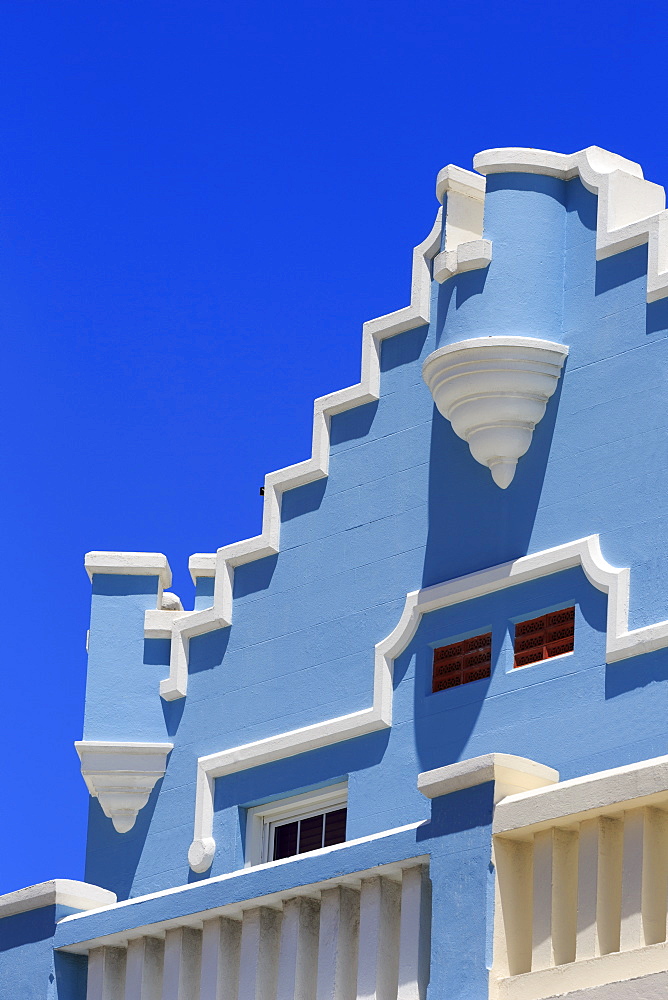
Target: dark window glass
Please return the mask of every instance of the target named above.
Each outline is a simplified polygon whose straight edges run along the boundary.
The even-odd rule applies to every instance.
[[[347,809],[342,808],[280,825],[274,827],[273,861],[316,850],[324,846],[332,846],[345,842]]]
[[[490,677],[491,671],[491,654],[492,634],[488,633],[435,649],[434,649],[432,684],[432,693],[473,681]]]
[[[322,813],[318,815],[306,818],[300,821],[299,853],[303,853],[319,849],[322,845],[323,829],[323,825],[324,817]]]
[[[297,821],[274,827],[274,843],[273,860],[277,860],[292,856],[297,853],[298,822]]]
[[[323,846],[333,846],[344,842],[346,838],[346,828],[347,808],[343,808],[327,813],[325,819],[325,830]]]
[[[514,667],[524,666],[574,650],[575,607],[571,607],[519,623],[515,626]]]

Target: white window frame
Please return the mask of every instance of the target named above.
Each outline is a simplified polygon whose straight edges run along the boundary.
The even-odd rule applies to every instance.
[[[277,800],[247,809],[246,841],[245,846],[245,867],[254,866],[272,861],[273,847],[273,836],[276,825],[308,818],[308,817],[340,808],[347,808],[348,790],[347,782],[340,782],[321,789]]]

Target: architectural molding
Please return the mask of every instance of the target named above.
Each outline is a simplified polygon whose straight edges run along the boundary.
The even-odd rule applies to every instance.
[[[394,660],[405,650],[415,634],[424,614],[486,595],[572,568],[581,567],[591,585],[607,595],[606,662],[613,662],[668,646],[668,621],[628,631],[630,569],[612,567],[602,556],[598,534],[525,556],[497,566],[407,594],[402,614],[396,628],[375,647],[373,703],[370,708],[198,758],[196,790],[194,836],[189,852],[189,863],[195,872],[207,871],[215,855],[215,841],[212,836],[214,782],[216,778],[387,728],[392,722],[393,672]]]
[[[491,753],[448,765],[419,774],[417,784],[418,790],[428,798],[435,798],[488,782],[495,782],[494,801],[496,803],[507,796],[552,785],[559,781],[559,771],[523,757],[500,753]]]
[[[49,906],[61,906],[82,911],[87,911],[116,904],[116,894],[106,889],[88,883],[66,879],[55,879],[9,893],[0,895],[0,920],[18,914]]]
[[[530,447],[534,429],[544,415],[547,403],[555,391],[568,348],[562,344],[526,337],[490,336],[462,341],[439,348],[426,358],[421,372],[439,411],[451,424],[456,434],[468,443],[472,458],[490,469],[493,480],[501,489],[506,489],[514,478],[517,462]]]
[[[558,824],[580,822],[610,813],[619,814],[621,807],[625,810],[668,803],[668,756],[661,756],[628,765],[589,774],[545,787],[513,794],[502,803],[495,812],[493,831],[495,835],[512,836],[521,834],[522,838]]]
[[[444,248],[433,260],[433,277],[439,284],[458,273],[489,266],[492,256],[492,243],[483,238],[484,210],[486,184],[485,177],[451,164],[443,168],[437,176],[436,193],[438,201],[447,205]]]
[[[85,556],[84,564],[91,582],[95,574],[155,576],[159,576],[161,589],[165,589],[171,586],[172,580],[171,570],[166,556],[161,553],[141,552],[97,551],[90,551]]]
[[[173,743],[144,743],[77,741],[75,747],[80,758],[82,774],[91,795],[98,798],[105,815],[112,820],[115,830],[120,833],[128,832],[134,825],[139,810],[145,806],[157,781],[165,775],[167,757],[173,748]]]
[[[572,154],[563,154],[535,149],[514,147],[485,150],[474,156],[474,168],[482,174],[514,172],[541,174],[568,181],[578,176],[585,187],[598,198],[596,247],[596,259],[602,259],[648,242],[647,302],[653,302],[668,295],[668,213],[665,208],[665,192],[662,186],[644,179],[641,165],[596,146],[592,146]]]

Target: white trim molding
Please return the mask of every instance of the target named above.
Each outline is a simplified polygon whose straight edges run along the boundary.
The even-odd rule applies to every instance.
[[[44,907],[58,905],[82,911],[88,911],[116,904],[116,894],[111,891],[88,883],[66,879],[55,879],[1,895],[0,896],[0,919]]]
[[[74,744],[80,759],[82,774],[91,796],[98,798],[105,815],[112,820],[115,830],[120,833],[128,832],[134,825],[138,812],[147,804],[150,794],[158,780],[164,776],[167,757],[173,748],[173,743],[139,743],[84,741],[78,741]]]
[[[161,589],[170,587],[172,582],[171,570],[166,556],[161,553],[144,552],[92,551],[85,555],[84,565],[91,582],[95,574],[159,576]]]
[[[392,725],[393,675],[394,660],[405,650],[415,634],[424,614],[580,566],[590,583],[608,597],[606,637],[606,662],[614,662],[668,646],[668,621],[628,631],[630,569],[612,567],[601,554],[599,535],[592,535],[484,570],[407,594],[402,615],[395,629],[375,647],[373,702],[370,708],[198,758],[195,809],[194,837],[188,855],[191,868],[199,873],[209,869],[217,847],[212,835],[214,782],[216,778],[387,728]]]
[[[458,273],[487,267],[492,259],[492,243],[483,238],[484,210],[486,184],[485,177],[451,164],[443,168],[437,176],[436,195],[441,204],[447,198],[446,205],[445,242],[443,251],[433,259],[433,277],[440,284]]]
[[[418,774],[417,789],[428,798],[435,798],[488,782],[495,782],[494,797],[495,804],[507,796],[552,785],[559,781],[559,771],[526,758],[502,753],[490,753]]]
[[[422,373],[440,413],[450,422],[455,433],[468,443],[472,458],[490,469],[493,480],[501,489],[507,489],[514,477],[518,459],[526,453],[531,443],[534,429],[544,415],[548,401],[555,391],[569,347],[549,341],[526,337],[488,336],[445,345],[428,356],[423,365]]]
[[[645,180],[639,164],[596,146],[592,146],[572,154],[563,154],[535,149],[515,147],[490,149],[478,153],[473,160],[475,170],[483,174],[514,172],[539,174],[569,180],[579,177],[585,187],[598,197],[596,259],[602,259],[648,242],[647,302],[652,302],[668,295],[668,214],[665,209],[665,192],[662,186]]]

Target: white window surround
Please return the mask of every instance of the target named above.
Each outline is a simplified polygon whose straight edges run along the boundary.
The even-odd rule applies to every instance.
[[[271,801],[248,809],[247,816],[245,851],[245,868],[272,861],[271,853],[273,841],[273,832],[276,825],[301,819],[347,806],[348,783],[344,781],[313,791]]]

